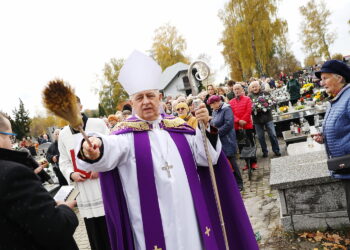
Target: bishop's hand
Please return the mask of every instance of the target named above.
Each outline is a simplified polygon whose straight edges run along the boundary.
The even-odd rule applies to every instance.
[[[202,103],[198,106],[200,107],[195,111],[196,120],[197,118],[198,122],[203,122],[204,126],[206,127],[209,121],[209,113],[204,103]]]
[[[91,160],[95,160],[99,158],[101,153],[100,152],[100,148],[102,144],[102,140],[94,136],[92,137],[89,138],[89,139],[92,145],[92,147],[89,145],[87,141],[84,141],[83,145],[82,146],[83,154],[85,158]]]

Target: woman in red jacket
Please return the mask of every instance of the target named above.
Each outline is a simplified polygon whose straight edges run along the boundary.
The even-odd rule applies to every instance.
[[[231,107],[234,114],[234,127],[236,131],[236,135],[239,134],[239,129],[244,129],[249,141],[251,145],[255,145],[253,136],[253,124],[251,115],[252,111],[252,102],[250,98],[244,95],[244,91],[243,87],[239,84],[234,84],[233,90],[235,94],[235,98],[231,99],[229,103]],[[253,169],[257,169],[257,161],[255,156],[253,159],[251,159]],[[249,169],[247,165],[242,169],[244,170]],[[239,147],[241,153],[242,147],[240,144]]]

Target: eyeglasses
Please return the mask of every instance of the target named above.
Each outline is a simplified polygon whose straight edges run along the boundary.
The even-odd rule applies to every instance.
[[[14,133],[4,132],[0,131],[0,134],[6,135],[10,135],[9,136],[11,140],[12,141],[14,141],[16,139],[16,135],[18,135]]]
[[[176,111],[182,111],[186,109],[184,108],[180,108],[176,109]]]

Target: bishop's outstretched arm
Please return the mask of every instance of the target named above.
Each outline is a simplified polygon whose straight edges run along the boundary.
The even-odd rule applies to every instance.
[[[98,146],[95,151],[100,153],[95,155],[92,151],[90,156],[88,151],[82,149],[84,141],[80,141],[76,146],[77,158],[77,163],[81,169],[87,171],[104,172],[109,171],[128,160],[130,153],[130,140],[129,135],[110,135],[108,136],[96,133],[92,133],[88,135],[96,137],[95,141]],[[100,145],[98,145],[98,141],[100,141]]]

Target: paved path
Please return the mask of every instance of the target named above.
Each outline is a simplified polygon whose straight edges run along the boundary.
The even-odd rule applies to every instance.
[[[78,209],[75,210],[75,211],[79,219],[79,224],[74,234],[74,237],[78,246],[79,250],[91,250],[86,230],[84,221],[80,215]]]
[[[278,195],[276,190],[271,190],[269,183],[270,171],[270,159],[276,156],[271,152],[269,152],[269,158],[262,158],[262,153],[258,143],[257,155],[259,168],[253,172],[252,180],[249,182],[247,171],[243,171],[241,170],[244,183],[244,189],[241,193],[251,222],[255,233],[258,233],[261,237],[261,241],[260,249],[264,249],[263,244],[269,237],[271,233],[280,223],[279,214]],[[79,215],[78,209],[76,212],[79,218],[79,225],[74,235],[77,243],[80,250],[91,250],[87,236],[84,222]],[[284,141],[279,140],[282,156],[286,154]],[[246,163],[242,160],[238,160],[239,167],[242,169]],[[271,149],[268,138],[266,138],[266,142],[268,143],[269,149]]]
[[[254,232],[259,234],[261,236],[260,245],[260,249],[264,249],[262,244],[270,237],[272,232],[280,226],[280,214],[278,194],[276,190],[272,190],[269,184],[270,172],[270,165],[271,159],[275,157],[273,152],[270,152],[268,158],[263,158],[259,143],[257,141],[257,151],[258,169],[253,172],[252,180],[248,181],[248,175],[247,171],[242,171],[244,184],[244,189],[241,193],[246,207],[247,212],[251,222]],[[282,157],[286,154],[286,146],[283,140],[279,140]],[[238,163],[241,169],[244,167],[245,163],[243,160],[239,160]],[[269,151],[272,151],[270,145],[269,139],[265,138],[268,145]]]

